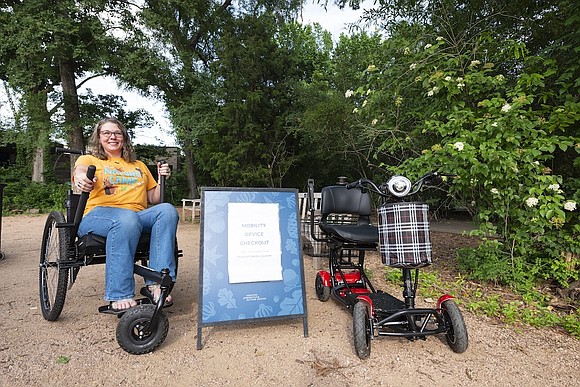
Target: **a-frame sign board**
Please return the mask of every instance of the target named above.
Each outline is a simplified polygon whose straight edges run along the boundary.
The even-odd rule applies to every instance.
[[[298,192],[294,189],[245,188],[202,188],[201,215],[197,349],[202,349],[202,328],[214,325],[249,323],[264,320],[303,318],[304,337],[308,336],[304,267],[301,249],[301,240],[297,201]]]

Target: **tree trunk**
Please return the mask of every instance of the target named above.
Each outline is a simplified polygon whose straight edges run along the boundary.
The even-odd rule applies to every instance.
[[[189,192],[189,198],[195,199],[199,197],[197,190],[196,173],[195,163],[192,148],[192,144],[190,140],[186,139],[184,144],[185,162],[186,166],[187,180]]]
[[[44,182],[44,147],[37,147],[34,154],[33,158],[33,162],[32,175],[31,180],[34,182]]]
[[[68,134],[69,146],[72,149],[85,150],[85,142],[83,134],[83,129],[81,125],[79,103],[76,82],[74,61],[60,57],[59,63],[59,67],[61,82],[63,93],[63,107],[65,114],[65,129]],[[74,167],[74,163],[79,155],[71,155],[71,174]]]
[[[45,89],[39,86],[33,90],[29,91],[24,95],[27,113],[27,128],[29,135],[30,142],[27,148],[34,153],[32,157],[32,181],[37,182],[45,182],[44,171],[44,162],[45,150],[49,143],[49,135],[51,128],[50,115],[47,109],[47,93]]]

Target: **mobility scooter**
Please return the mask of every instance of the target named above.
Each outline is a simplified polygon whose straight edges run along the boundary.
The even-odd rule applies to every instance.
[[[440,184],[443,176],[452,176],[434,172],[424,175],[414,183],[404,176],[394,176],[387,182],[379,186],[369,179],[363,179],[347,184],[339,184],[323,187],[321,191],[320,219],[317,225],[322,233],[317,233],[313,206],[314,180],[308,179],[308,192],[311,238],[329,245],[329,269],[318,271],[315,281],[316,296],[321,301],[327,301],[331,295],[352,312],[355,351],[359,358],[364,359],[370,355],[372,340],[378,336],[394,336],[405,337],[410,340],[425,339],[428,335],[444,334],[451,349],[458,354],[466,351],[468,344],[467,328],[459,308],[450,294],[443,294],[434,308],[416,307],[415,302],[420,268],[432,263],[427,204],[404,200],[428,186]],[[364,266],[365,252],[376,251],[378,246],[383,264],[402,269],[403,285],[403,300],[375,288],[365,273]],[[370,191],[381,198],[378,208],[378,228],[371,223],[372,204]]]

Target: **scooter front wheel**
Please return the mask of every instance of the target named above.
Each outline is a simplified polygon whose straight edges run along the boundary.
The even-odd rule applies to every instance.
[[[455,353],[462,353],[466,351],[468,347],[468,335],[466,326],[460,310],[456,303],[451,299],[450,299],[443,302],[441,306],[444,319],[447,326],[446,337],[448,344]]]
[[[315,287],[316,293],[318,300],[322,301],[324,302],[328,300],[330,296],[330,288],[329,286],[325,286],[322,277],[319,272],[317,273],[315,281]]]
[[[354,343],[357,356],[361,359],[365,359],[370,356],[371,348],[371,322],[367,306],[364,302],[359,301],[354,305],[353,312],[353,325]]]

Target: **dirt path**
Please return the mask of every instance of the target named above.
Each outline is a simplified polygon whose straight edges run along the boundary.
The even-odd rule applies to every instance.
[[[313,290],[315,271],[310,257],[305,256],[305,276],[309,330],[309,337],[304,338],[301,319],[246,325],[203,328],[203,350],[196,351],[199,226],[180,222],[178,238],[185,255],[180,263],[180,277],[174,293],[175,305],[167,310],[170,324],[169,334],[164,344],[153,353],[140,356],[130,355],[120,349],[115,339],[116,317],[96,313],[102,302],[104,268],[100,266],[83,268],[75,285],[68,293],[64,310],[58,322],[47,322],[42,318],[38,298],[38,266],[41,237],[45,216],[16,216],[3,218],[2,250],[7,256],[0,264],[2,276],[0,306],[0,386],[109,386],[113,385],[200,386],[357,386],[361,385],[376,386],[580,386],[580,341],[554,331],[506,327],[488,319],[464,313],[470,337],[470,348],[463,354],[454,354],[444,342],[444,338],[430,337],[426,341],[410,342],[404,339],[379,338],[373,341],[371,357],[363,362],[355,354],[352,341],[352,322],[350,314],[333,300],[323,303],[317,300]],[[433,232],[433,238],[447,238],[446,234]]]

